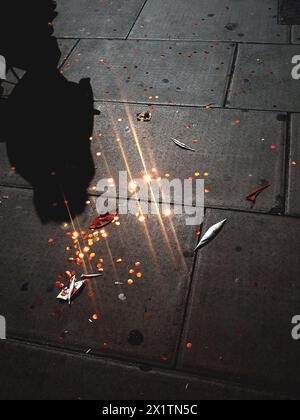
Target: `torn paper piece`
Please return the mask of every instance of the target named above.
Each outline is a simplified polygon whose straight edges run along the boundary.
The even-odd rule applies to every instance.
[[[75,276],[70,279],[70,282],[68,287],[63,288],[59,295],[58,294],[57,299],[62,300],[66,302],[68,301],[70,305],[72,299],[76,294],[82,287],[85,283],[85,281],[77,281]]]
[[[112,214],[108,213],[107,214],[98,216],[94,219],[89,227],[91,230],[100,229],[101,229],[114,221],[114,220],[117,216],[116,212]]]
[[[247,197],[246,196],[247,201],[250,201],[253,205],[255,204],[258,197],[262,192],[271,186],[269,183],[268,185],[262,186],[264,187],[257,188],[251,191]]]
[[[176,139],[172,138],[171,140],[179,147],[185,150],[186,150],[190,151],[195,152],[196,150],[190,147]]]
[[[4,56],[0,55],[0,79],[5,80],[6,80],[6,60]]]
[[[212,226],[206,233],[200,241],[195,250],[195,252],[199,250],[201,248],[205,246],[214,239],[215,239],[218,234],[220,233],[224,226],[227,221],[227,219],[224,220]]]

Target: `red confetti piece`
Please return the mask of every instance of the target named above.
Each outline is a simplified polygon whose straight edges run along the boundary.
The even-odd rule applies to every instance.
[[[112,223],[117,215],[116,213],[110,214],[111,213],[106,213],[108,214],[98,216],[95,218],[89,227],[91,230],[100,229]]]
[[[193,348],[193,344],[191,343],[187,343],[186,348],[190,350],[191,349]]]
[[[104,342],[101,346],[102,349],[108,349],[109,348],[109,344],[105,342],[105,344]]]
[[[268,185],[267,185],[263,187],[258,188],[250,192],[246,199],[252,203],[255,204],[258,197],[262,192],[271,186],[269,183]]]

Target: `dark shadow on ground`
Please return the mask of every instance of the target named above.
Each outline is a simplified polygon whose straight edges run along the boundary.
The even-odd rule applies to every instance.
[[[0,29],[0,54],[5,56],[6,60],[10,65],[27,70],[48,68],[52,66],[56,67],[60,57],[60,52],[55,38],[51,36],[53,32],[52,22],[56,16],[55,8],[57,3],[52,0],[27,1],[3,0],[0,5],[0,14],[1,18]]]
[[[12,167],[33,186],[35,207],[42,222],[55,221],[60,222],[69,221],[70,211],[72,216],[78,215],[84,211],[87,198],[87,189],[94,175],[94,165],[90,149],[90,140],[93,130],[93,94],[89,79],[84,79],[78,84],[68,82],[57,69],[58,63],[61,55],[56,38],[52,36],[53,32],[52,22],[56,15],[56,2],[52,0],[39,0],[38,2],[28,1],[6,1],[1,3],[0,8],[1,21],[0,28],[0,54],[6,58],[8,66],[22,69],[28,72],[17,85],[7,100],[0,99],[0,108],[1,118],[0,135],[1,141],[6,141],[8,154]]]
[[[8,154],[11,164],[21,176],[31,183],[34,189],[34,201],[37,212],[43,222],[54,221],[61,222],[69,219],[66,200],[73,216],[83,212],[87,198],[87,189],[94,175],[94,164],[90,149],[90,138],[92,134],[94,114],[93,105],[93,95],[89,79],[84,79],[78,84],[68,82],[58,70],[51,70],[47,72],[28,72],[7,100],[4,133]]]

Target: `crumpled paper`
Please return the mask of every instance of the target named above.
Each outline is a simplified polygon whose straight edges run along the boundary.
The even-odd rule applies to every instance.
[[[247,201],[251,202],[253,205],[255,204],[257,199],[260,194],[271,186],[272,185],[268,184],[267,185],[255,189],[250,192],[247,197],[246,196]]]
[[[210,228],[208,230],[202,238],[196,248],[194,252],[197,252],[199,249],[204,247],[205,246],[214,239],[215,239],[218,234],[220,233],[227,221],[227,219],[224,219],[224,220],[214,225]]]
[[[71,302],[71,301],[77,293],[83,286],[85,284],[85,280],[82,280],[78,281],[74,275],[70,280],[69,285],[62,289],[62,290],[57,297],[57,299],[62,300],[69,303],[70,306]]]
[[[106,226],[113,222],[117,215],[116,213],[111,214],[109,213],[106,214],[97,216],[92,222],[89,227],[92,230],[97,229],[101,229]]]
[[[147,112],[137,114],[137,120],[140,122],[150,122],[152,118],[152,114],[148,111],[145,111]]]

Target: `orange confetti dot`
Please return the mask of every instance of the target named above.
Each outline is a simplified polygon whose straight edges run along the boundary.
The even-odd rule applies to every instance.
[[[138,277],[136,278],[142,278],[143,276],[144,275],[140,272],[139,273],[138,272],[136,276]]]
[[[292,166],[296,166],[297,164],[297,163],[294,159],[292,162]]]
[[[136,267],[140,267],[142,265],[141,262],[136,262],[135,265]]]
[[[131,285],[135,282],[131,279],[129,279],[128,282],[129,285]]]
[[[92,319],[96,321],[97,319],[98,321],[98,315],[96,314],[95,313],[92,317]]]
[[[129,272],[129,274],[134,274],[135,272],[135,270],[134,269],[130,269]]]

